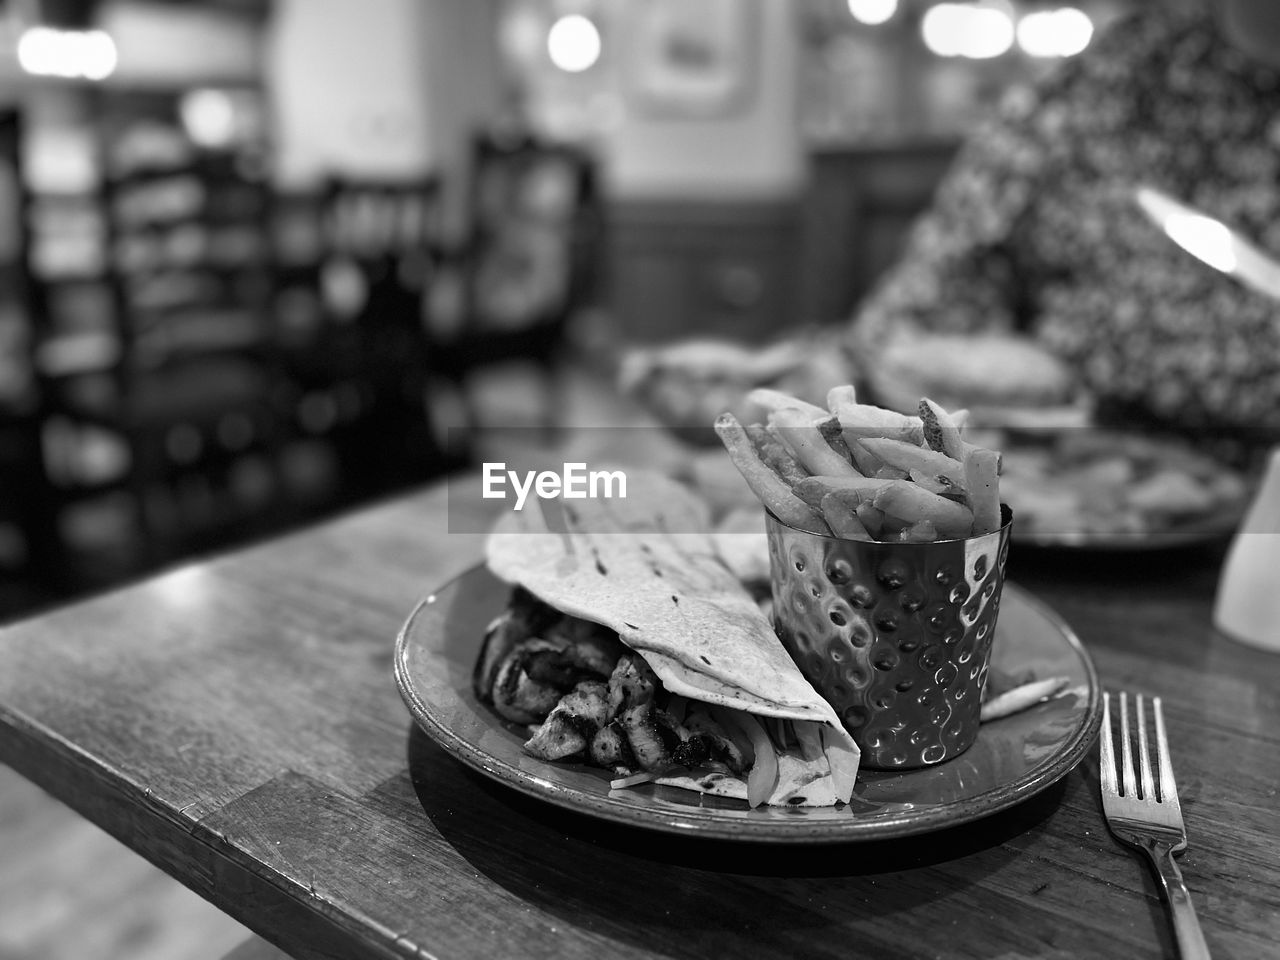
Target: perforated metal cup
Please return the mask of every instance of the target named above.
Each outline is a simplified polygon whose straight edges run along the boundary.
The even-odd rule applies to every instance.
[[[973,743],[979,728],[979,712],[1007,563],[1012,515],[1004,506],[1001,530],[975,538],[927,543],[867,542],[822,536],[787,526],[767,511],[766,524],[770,554],[773,609],[776,630],[802,672],[835,709],[862,752],[862,762],[867,768],[906,769],[932,765],[959,755]]]

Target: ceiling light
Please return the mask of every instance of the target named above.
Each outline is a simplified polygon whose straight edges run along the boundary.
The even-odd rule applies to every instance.
[[[596,25],[585,16],[575,14],[561,17],[550,28],[547,41],[548,52],[553,63],[562,70],[575,73],[585,71],[598,61],[601,51],[601,38]]]

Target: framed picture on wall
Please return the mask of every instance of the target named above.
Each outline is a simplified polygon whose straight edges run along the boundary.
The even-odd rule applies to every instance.
[[[752,69],[758,60],[759,0],[637,0],[629,4],[628,59],[627,80],[636,105],[652,113],[700,118],[731,113],[748,103],[752,92]]]

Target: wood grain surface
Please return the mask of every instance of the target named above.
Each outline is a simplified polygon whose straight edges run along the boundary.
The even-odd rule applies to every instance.
[[[814,848],[758,847],[663,836],[599,823],[518,795],[460,766],[414,728],[392,682],[393,638],[417,600],[477,560],[482,538],[448,529],[475,529],[476,505],[442,486],[283,539],[188,567],[0,631],[0,761],[6,762],[273,943],[300,957],[792,957],[1155,958],[1175,955],[1163,906],[1141,860],[1111,838],[1100,815],[1094,755],[1054,788],[1011,810],[968,826],[908,840]],[[1141,556],[1012,555],[1011,576],[1057,608],[1086,642],[1107,687],[1162,695],[1191,845],[1181,863],[1215,957],[1267,957],[1280,937],[1280,658],[1234,644],[1213,632],[1209,612],[1222,552],[1204,548]]]

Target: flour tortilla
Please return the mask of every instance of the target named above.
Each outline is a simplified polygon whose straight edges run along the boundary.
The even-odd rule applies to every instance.
[[[807,762],[790,754],[778,756],[779,773],[777,786],[765,803],[774,806],[834,806],[837,801],[848,802],[848,796],[838,796],[836,782],[827,764]],[[730,774],[692,772],[686,776],[657,777],[656,783],[713,795],[743,800],[748,800],[748,790],[746,781]]]
[[[656,473],[628,471],[626,501],[597,499],[558,503],[546,510],[534,505],[503,516],[486,542],[487,565],[501,579],[520,586],[563,613],[602,624],[643,657],[670,693],[756,715],[821,724],[827,757],[835,759],[832,796],[848,802],[857,766],[858,750],[831,707],[804,678],[752,597],[720,558],[703,503],[685,487]],[[812,761],[796,761],[806,767],[790,779],[790,786],[812,774]],[[780,789],[789,783],[785,772],[779,779]],[[719,784],[713,792],[737,788]]]

